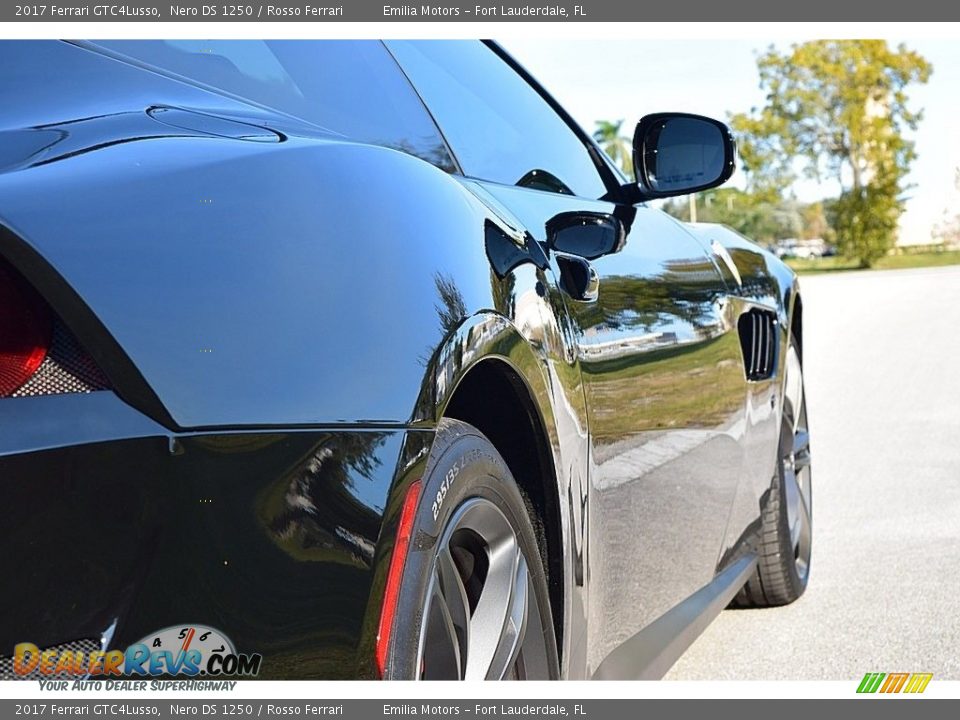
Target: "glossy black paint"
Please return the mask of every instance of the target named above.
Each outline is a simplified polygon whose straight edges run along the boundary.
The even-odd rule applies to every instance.
[[[303,431],[131,436],[128,424],[125,439],[104,443],[73,440],[68,447],[2,456],[4,544],[0,573],[11,581],[1,602],[3,646],[29,641],[44,647],[70,639],[110,637],[110,647],[125,648],[159,627],[177,624],[188,618],[205,617],[212,626],[225,628],[239,650],[264,654],[263,678],[372,676],[365,650],[370,630],[368,602],[374,587],[379,586],[377,544],[394,472],[403,477],[415,467],[425,433],[394,431]],[[117,401],[82,395],[73,412],[86,405],[86,422],[121,423],[126,412]],[[29,411],[15,414],[31,426]],[[5,421],[18,408],[2,409]]]
[[[0,401],[0,483],[4,491],[1,575],[21,592],[4,596],[0,649],[27,640],[42,645],[111,632],[113,647],[175,622],[203,622],[223,629],[242,650],[265,653],[264,674],[275,677],[370,677],[374,637],[401,493],[423,467],[435,426],[479,367],[509,378],[515,401],[473,408],[494,424],[521,412],[543,440],[537,452],[546,479],[513,473],[549,497],[553,581],[564,677],[589,677],[614,649],[706,584],[748,547],[775,465],[782,372],[765,382],[747,382],[736,329],[738,315],[756,306],[777,313],[782,343],[794,317],[796,278],[778,259],[722,227],[681,225],[654,208],[624,204],[616,175],[598,159],[605,200],[465,178],[393,149],[355,142],[308,124],[73,44],[0,42],[0,253],[18,267],[97,359],[116,392]],[[560,253],[555,234],[575,217],[597,220],[606,252]],[[576,129],[590,157],[600,158],[592,141]]]

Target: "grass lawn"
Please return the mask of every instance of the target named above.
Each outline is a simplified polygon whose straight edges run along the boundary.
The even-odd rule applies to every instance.
[[[960,250],[952,251],[895,255],[889,255],[878,260],[872,269],[882,270],[940,266],[960,264]],[[854,270],[860,269],[855,260],[838,257],[829,257],[809,260],[792,258],[787,260],[787,264],[800,274],[807,274]]]

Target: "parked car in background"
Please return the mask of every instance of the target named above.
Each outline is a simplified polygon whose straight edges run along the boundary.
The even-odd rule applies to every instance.
[[[783,258],[813,259],[826,256],[831,249],[822,238],[804,239],[791,238],[778,241],[775,246],[775,251],[778,257]]]

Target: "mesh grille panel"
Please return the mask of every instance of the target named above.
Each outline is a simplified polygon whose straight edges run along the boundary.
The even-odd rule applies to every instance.
[[[13,671],[13,656],[1,656],[0,661],[0,680],[33,680],[68,679],[73,680],[81,677],[67,673],[62,673],[58,675],[48,674],[42,674],[37,670],[25,675],[18,675]],[[86,638],[42,649],[41,652],[45,650],[54,650],[59,653],[66,651],[73,652],[82,651],[88,658],[88,653],[101,650],[100,640]]]
[[[109,388],[109,384],[90,356],[82,349],[73,336],[58,319],[54,319],[51,345],[46,358],[30,380],[13,393],[12,397],[22,397],[74,393],[85,393]]]

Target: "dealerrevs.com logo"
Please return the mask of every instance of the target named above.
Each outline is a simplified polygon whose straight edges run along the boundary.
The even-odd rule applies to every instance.
[[[150,635],[122,650],[90,650],[52,649],[42,650],[32,643],[26,642],[15,645],[12,666],[14,676],[26,679],[35,679],[39,677],[63,677],[200,676],[237,676],[254,677],[259,673],[263,655],[237,653],[232,641],[223,633],[211,627],[195,624],[168,627]]]

